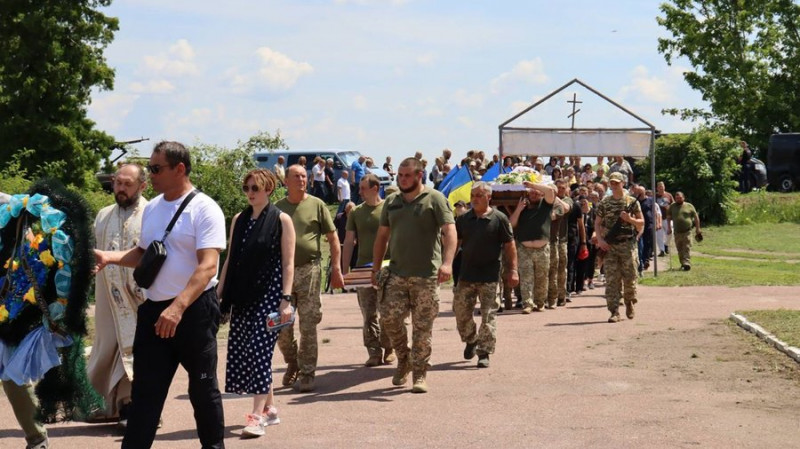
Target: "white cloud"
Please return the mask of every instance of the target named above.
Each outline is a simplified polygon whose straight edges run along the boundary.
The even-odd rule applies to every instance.
[[[175,90],[175,86],[167,80],[162,79],[160,80],[152,80],[146,83],[134,82],[129,85],[129,91],[139,94],[167,94],[172,92]]]
[[[89,108],[89,115],[97,124],[99,129],[112,133],[120,129],[125,119],[130,113],[140,96],[133,94],[126,94],[110,92],[106,93],[95,94]]]
[[[457,121],[465,127],[470,128],[474,128],[474,123],[469,117],[463,116],[458,116]]]
[[[436,55],[432,52],[426,52],[428,53],[424,53],[417,56],[416,61],[418,65],[426,66],[430,65],[435,61],[436,57]]]
[[[429,98],[420,99],[416,101],[417,109],[420,115],[424,117],[439,117],[444,116],[444,112],[437,102],[434,98],[428,97]]]
[[[661,103],[667,102],[673,97],[672,87],[666,79],[650,75],[648,70],[645,66],[639,65],[633,70],[631,82],[620,89],[620,97],[625,98],[631,95],[638,97],[645,101]]]
[[[308,62],[298,62],[293,60],[286,55],[266,47],[260,47],[256,51],[261,63],[258,73],[260,80],[266,84],[269,88],[277,90],[287,90],[294,86],[300,77],[312,73],[314,69]]]
[[[157,55],[144,57],[144,67],[147,74],[156,76],[177,77],[198,75],[199,70],[194,60],[195,56],[194,50],[187,40],[181,39],[171,46],[167,53],[162,53]]]
[[[544,84],[549,80],[545,72],[541,58],[536,58],[531,60],[523,61],[518,62],[510,71],[503,73],[492,80],[490,84],[491,93],[497,93],[501,91],[505,85],[521,83],[534,84]]]
[[[484,99],[483,95],[476,93],[469,94],[465,89],[459,89],[454,93],[452,98],[454,103],[459,106],[466,107],[479,107],[483,105]]]
[[[358,95],[353,98],[353,107],[358,110],[363,110],[367,109],[368,105],[366,98],[362,95]]]

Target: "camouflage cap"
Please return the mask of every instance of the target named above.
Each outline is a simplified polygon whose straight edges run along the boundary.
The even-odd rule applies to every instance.
[[[621,173],[617,172],[610,174],[609,178],[609,182],[624,182],[624,177]]]

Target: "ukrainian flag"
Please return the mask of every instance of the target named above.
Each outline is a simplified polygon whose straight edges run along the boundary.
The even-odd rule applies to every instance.
[[[451,178],[448,184],[441,191],[452,207],[460,200],[461,200],[468,204],[470,201],[471,188],[473,184],[473,180],[470,171],[468,167],[461,167]]]
[[[510,172],[511,170],[510,168],[506,169],[502,167],[502,162],[496,163],[490,168],[485,172],[480,181],[489,182],[494,180],[501,174],[505,174]]]
[[[440,192],[444,192],[446,188],[450,185],[455,175],[460,171],[461,167],[458,165],[456,165],[455,168],[451,169],[448,173],[443,179],[437,188]]]

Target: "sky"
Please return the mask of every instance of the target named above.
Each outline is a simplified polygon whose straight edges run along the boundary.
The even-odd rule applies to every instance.
[[[358,150],[380,161],[387,155],[398,161],[420,150],[430,160],[449,147],[458,158],[475,148],[494,154],[498,146],[498,125],[576,77],[666,132],[689,132],[695,124],[660,114],[663,108],[706,107],[700,95],[688,87],[681,76],[688,66],[679,58],[669,67],[657,50],[657,39],[667,33],[656,24],[660,1],[644,0],[574,1],[328,0],[293,1],[117,0],[101,11],[120,20],[120,29],[104,54],[116,74],[114,90],[94,92],[88,116],[120,142],[145,137],[151,140],[134,146],[139,155],[147,156],[156,142],[166,139],[231,147],[260,131],[279,132],[291,149],[337,148]],[[520,118],[514,125],[545,127],[568,127],[573,92],[581,102],[576,127],[634,127],[640,123],[581,87],[570,87]]]

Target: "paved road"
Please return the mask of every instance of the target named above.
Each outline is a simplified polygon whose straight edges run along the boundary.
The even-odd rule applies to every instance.
[[[474,361],[462,361],[463,346],[456,332],[449,290],[442,290],[441,313],[435,324],[433,366],[428,376],[429,394],[415,395],[390,383],[394,367],[363,368],[366,353],[361,345],[360,316],[354,294],[324,295],[324,317],[320,327],[321,344],[316,392],[302,395],[283,388],[275,393],[283,424],[268,428],[266,437],[256,440],[239,440],[244,415],[249,409],[251,398],[224,395],[228,448],[285,447],[440,447],[444,448],[531,447],[581,448],[586,447],[797,447],[797,424],[800,420],[800,374],[788,358],[765,351],[723,321],[732,311],[745,309],[798,308],[798,287],[718,288],[640,288],[641,300],[635,320],[609,325],[600,288],[578,298],[567,308],[524,316],[514,311],[499,316],[499,341],[489,369],[477,371]],[[186,377],[179,372],[172,387],[154,448],[197,448]],[[54,448],[102,448],[118,446],[121,439],[112,426],[69,423],[49,427]],[[0,404],[0,449],[24,446],[7,403]],[[275,356],[278,380],[285,366],[279,356]],[[220,344],[220,360],[224,360],[225,341]]]

